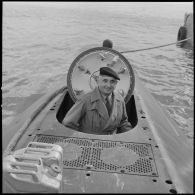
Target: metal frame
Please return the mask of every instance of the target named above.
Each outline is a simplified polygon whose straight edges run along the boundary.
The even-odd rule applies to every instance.
[[[128,71],[129,75],[129,79],[127,85],[129,85],[130,86],[124,99],[126,103],[128,102],[130,98],[133,93],[135,84],[135,79],[133,70],[131,65],[129,62],[122,54],[115,50],[109,48],[101,47],[94,47],[96,48],[92,48],[83,52],[75,58],[75,59],[72,63],[69,69],[67,77],[67,84],[70,95],[73,101],[76,102],[80,97],[79,90],[77,95],[73,88],[72,82],[74,78],[73,77],[73,73],[75,69],[81,61],[84,57],[85,58],[89,56],[95,52],[103,52],[107,53],[106,52],[115,56],[118,56],[119,58],[123,63],[123,65],[125,65]],[[89,74],[89,80],[90,78],[94,72],[98,72],[97,71],[99,67],[92,72],[88,72],[85,74]],[[99,66],[102,66],[100,63]],[[80,93],[82,91],[81,89]],[[103,55],[102,57],[104,57]],[[100,62],[101,64],[101,61]],[[81,81],[82,83],[82,80]]]

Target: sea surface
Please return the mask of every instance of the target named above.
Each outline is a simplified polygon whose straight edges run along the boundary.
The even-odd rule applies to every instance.
[[[45,2],[3,2],[3,15],[2,86],[2,118],[3,134],[6,129],[6,127],[17,115],[25,110],[37,100],[52,89],[66,81],[65,75],[75,57],[85,50],[92,47],[101,46],[104,39],[111,39],[114,44],[114,49],[118,51],[123,51],[139,49],[177,42],[177,34],[179,29],[184,23],[184,16],[185,12],[193,12],[193,3],[182,3],[128,2]],[[141,80],[155,98],[165,109],[167,115],[173,119],[192,144],[194,139],[194,66],[194,55],[193,50],[179,47],[175,44],[169,46],[156,49],[123,54],[131,64]]]

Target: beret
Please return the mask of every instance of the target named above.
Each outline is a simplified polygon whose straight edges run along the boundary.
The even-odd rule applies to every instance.
[[[117,73],[112,69],[108,67],[101,67],[100,70],[100,75],[104,75],[112,77],[118,80],[120,80],[120,79]]]

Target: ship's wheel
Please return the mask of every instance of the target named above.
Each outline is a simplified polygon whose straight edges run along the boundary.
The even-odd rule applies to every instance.
[[[103,47],[96,47],[85,51],[78,55],[72,63],[69,69],[67,77],[67,82],[69,93],[71,97],[74,102],[78,100],[85,94],[89,92],[94,89],[97,85],[96,81],[99,74],[99,68],[108,66],[118,73],[120,80],[117,84],[115,92],[120,93],[123,97],[126,103],[128,102],[130,98],[133,93],[135,83],[135,79],[133,70],[130,64],[126,58],[122,54],[115,50],[109,48]]]

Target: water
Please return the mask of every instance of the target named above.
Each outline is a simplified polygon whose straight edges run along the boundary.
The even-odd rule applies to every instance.
[[[47,93],[53,88],[65,82],[65,74],[73,60],[80,52],[91,47],[100,46],[103,40],[108,38],[112,40],[114,44],[114,49],[121,51],[131,50],[162,45],[176,41],[179,28],[183,24],[185,12],[193,12],[193,3],[163,3],[125,2],[121,3],[117,2],[80,2],[54,3],[50,2],[44,3],[33,2],[29,3],[15,2],[3,2],[3,55],[2,78],[2,124],[4,130],[17,114],[21,113],[42,96]],[[193,75],[194,67],[192,50],[180,48],[175,45],[146,51],[124,54],[138,74],[140,78],[155,98],[165,109],[168,115],[173,118],[189,140],[193,143],[193,137],[194,113],[193,106],[194,102],[193,85]]]

